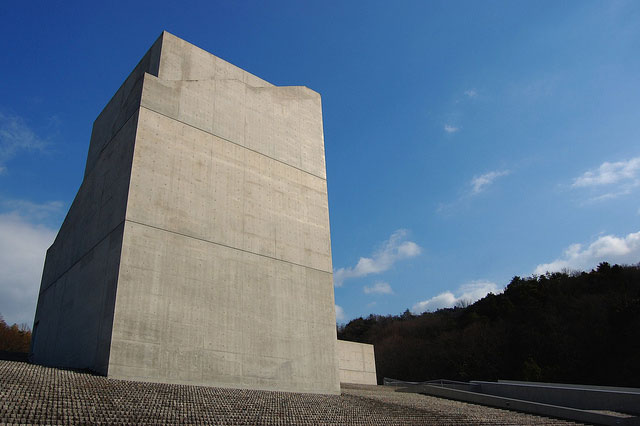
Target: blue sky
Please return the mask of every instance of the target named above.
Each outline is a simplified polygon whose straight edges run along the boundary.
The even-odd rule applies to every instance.
[[[306,85],[322,94],[336,300],[340,323],[367,314],[398,314],[408,308],[419,313],[500,291],[514,275],[526,276],[551,270],[593,268],[600,261],[636,264],[640,257],[640,3],[619,1],[457,1],[382,1],[264,2],[239,0],[222,2],[14,2],[2,9],[0,27],[0,312],[7,322],[32,323],[43,258],[81,182],[93,120],[163,29],[277,85]]]

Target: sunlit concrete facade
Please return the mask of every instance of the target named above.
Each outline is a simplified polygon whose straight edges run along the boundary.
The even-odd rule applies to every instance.
[[[94,122],[83,182],[57,237],[47,254],[34,325],[33,360],[40,364],[91,369],[111,377],[148,381],[320,393],[339,393],[339,385],[325,159],[320,95],[305,87],[277,87],[164,31]]]
[[[342,383],[356,384],[377,385],[374,346],[369,344],[338,340],[337,345],[340,381]]]

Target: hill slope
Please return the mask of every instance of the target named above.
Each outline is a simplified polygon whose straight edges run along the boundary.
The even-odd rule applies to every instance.
[[[379,382],[384,377],[416,381],[444,378],[458,380],[487,380],[506,379],[640,387],[640,267],[611,265],[603,263],[591,273],[558,273],[526,278],[514,277],[502,294],[488,296],[465,308],[447,309],[415,316],[407,310],[402,316],[372,316],[356,319],[338,329],[338,338],[374,344]]]

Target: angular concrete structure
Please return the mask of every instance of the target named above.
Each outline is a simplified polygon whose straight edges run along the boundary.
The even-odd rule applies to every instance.
[[[374,350],[374,346],[370,344],[339,340],[337,340],[337,347],[340,382],[347,384],[353,384],[376,385],[377,383],[375,360]]]
[[[56,239],[47,253],[34,325],[32,360],[39,364],[90,369],[111,377],[135,380],[316,393],[339,393],[339,384],[325,160],[320,95],[305,87],[276,87],[164,31],[94,122],[84,179]]]

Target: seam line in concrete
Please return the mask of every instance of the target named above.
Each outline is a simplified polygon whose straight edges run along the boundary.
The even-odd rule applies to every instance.
[[[85,257],[100,244],[107,238],[120,226],[126,221],[124,219],[116,225],[116,226],[106,233],[104,237],[102,238],[92,246],[81,256],[68,268],[56,277],[45,289],[41,289],[39,295],[44,293],[50,288],[61,278],[68,272]]]
[[[144,108],[147,110],[183,124],[218,138],[255,153],[285,165],[292,168],[296,169],[302,172],[318,178],[325,181],[327,179],[315,174],[272,157],[263,153],[250,148],[216,134],[191,124],[175,118],[141,104],[139,108]]]
[[[215,350],[203,348],[197,348],[200,350],[206,352],[211,352],[228,354],[242,356],[248,354],[245,352],[238,352],[219,350]],[[262,358],[265,358],[279,360],[290,360],[292,358],[263,355]],[[136,340],[121,338],[115,338],[113,339],[122,342],[140,343],[140,340]],[[163,346],[163,343],[151,342],[145,341],[141,341],[146,345]],[[128,364],[114,363],[110,365],[118,366],[122,366],[127,367]]]
[[[359,372],[366,373],[370,373],[375,374],[375,372],[363,370],[356,370],[345,368],[340,368],[340,370],[347,371]]]
[[[235,250],[255,255],[286,263],[297,266],[314,270],[325,273],[331,274],[332,272],[297,263],[282,259],[280,259],[270,256],[249,251],[244,249],[231,246],[221,243],[209,240],[178,232],[169,230],[156,226],[143,223],[130,219],[126,219],[125,221],[170,233],[197,240],[213,244]]]

